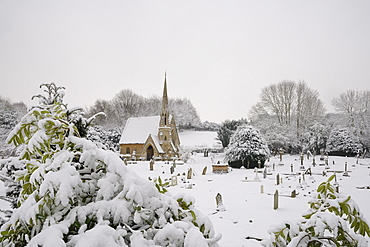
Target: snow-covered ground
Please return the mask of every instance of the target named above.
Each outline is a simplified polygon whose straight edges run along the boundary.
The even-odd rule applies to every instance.
[[[181,146],[185,147],[204,148],[222,148],[221,142],[215,139],[217,138],[217,133],[213,131],[196,131],[186,130],[179,132],[179,133],[181,144]]]
[[[312,168],[313,176],[305,176],[305,182],[297,173],[301,173],[300,169],[300,157],[296,155],[283,155],[283,165],[278,165],[280,161],[279,157],[272,157],[269,163],[271,172],[264,180],[262,173],[258,173],[259,182],[248,182],[248,180],[254,180],[255,176],[254,170],[240,169],[234,169],[226,174],[216,174],[212,172],[212,162],[223,161],[224,154],[211,155],[207,157],[199,153],[192,156],[192,160],[183,165],[177,165],[173,175],[178,175],[178,185],[169,187],[169,192],[173,194],[184,192],[195,197],[197,208],[210,217],[214,225],[216,233],[222,233],[222,238],[219,243],[223,247],[242,246],[260,246],[260,242],[253,240],[247,240],[246,237],[266,238],[269,226],[280,223],[285,220],[296,220],[309,209],[308,201],[319,184],[327,179],[334,171],[338,171],[337,177],[340,187],[340,192],[351,196],[359,206],[366,219],[370,221],[370,189],[357,189],[356,186],[370,186],[370,159],[360,159],[356,166],[356,158],[334,157],[329,157],[330,170],[318,165]],[[144,177],[155,178],[159,176],[169,181],[171,177],[170,170],[171,164],[156,161],[154,171],[149,171],[149,162],[139,162],[135,164],[129,164],[128,166]],[[216,213],[216,198],[217,193],[221,194],[226,211]],[[273,209],[273,194],[276,190],[280,191],[279,206],[278,210]],[[344,162],[348,162],[349,177],[343,177]],[[305,157],[304,162],[305,169],[312,165],[312,159]],[[195,175],[191,179],[187,179],[187,172],[190,167]],[[276,177],[278,173],[282,178],[282,184],[276,186]],[[296,198],[288,197],[294,189],[298,194]],[[206,175],[202,175],[204,166],[208,166]],[[319,157],[316,155],[316,163],[319,163]],[[323,171],[327,172],[327,176],[322,176]],[[291,165],[293,165],[293,175],[291,171]],[[265,188],[261,194],[261,186]],[[275,162],[275,170],[272,169]],[[192,184],[191,190],[188,185]]]
[[[223,162],[224,154],[209,154],[209,157],[204,157],[203,153],[195,153],[186,164],[176,166],[174,174],[169,173],[172,163],[156,162],[154,166],[154,171],[149,171],[149,162],[138,162],[134,164],[128,164],[128,167],[144,178],[155,178],[159,176],[164,180],[169,181],[175,174],[179,184],[168,188],[169,193],[175,194],[179,192],[184,192],[194,197],[196,201],[195,206],[210,218],[215,228],[216,233],[222,233],[222,238],[219,243],[223,247],[243,246],[247,247],[260,246],[260,242],[245,238],[250,237],[263,238],[267,237],[267,230],[272,225],[278,224],[285,220],[296,220],[309,209],[308,201],[318,185],[336,171],[341,193],[351,196],[358,205],[365,218],[370,222],[370,189],[357,189],[358,186],[370,186],[370,159],[362,159],[356,164],[356,158],[334,157],[329,157],[330,170],[318,165],[312,168],[313,176],[305,176],[305,182],[300,174],[300,157],[296,155],[283,155],[283,165],[278,165],[280,161],[279,157],[272,157],[268,163],[270,175],[263,179],[263,173],[258,173],[259,182],[254,182],[256,175],[253,170],[241,169],[234,169],[226,174],[216,174],[212,172],[212,163]],[[181,132],[180,136],[183,145],[198,147],[214,147],[216,133],[212,132],[205,133],[199,132]],[[218,193],[221,194],[226,211],[216,212],[216,202],[215,198]],[[279,206],[278,210],[273,209],[273,194],[276,190],[280,191]],[[304,164],[306,169],[312,166],[312,156],[309,160],[305,155]],[[349,177],[343,177],[344,163],[348,162]],[[187,170],[192,168],[194,175],[191,179],[187,179]],[[276,185],[276,177],[278,173],[282,178],[281,185]],[[288,197],[294,189],[298,194],[296,198]],[[7,204],[0,200],[0,209],[8,208]],[[0,182],[0,195],[4,194],[3,184]],[[202,175],[203,167],[207,167],[206,175]],[[323,171],[327,172],[327,176],[322,175]],[[320,162],[316,155],[316,163]],[[293,173],[291,173],[291,165],[293,165]],[[260,192],[263,185],[263,193]]]

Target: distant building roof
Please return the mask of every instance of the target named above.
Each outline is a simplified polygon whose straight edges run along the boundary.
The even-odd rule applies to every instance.
[[[147,139],[149,135],[152,135],[153,139],[158,139],[157,134],[158,136],[158,129],[160,118],[160,116],[153,116],[149,117],[141,117],[129,118],[122,133],[121,138],[119,143],[122,144],[144,144]]]

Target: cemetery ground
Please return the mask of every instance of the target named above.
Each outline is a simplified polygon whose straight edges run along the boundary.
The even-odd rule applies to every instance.
[[[339,191],[346,195],[350,195],[358,205],[366,220],[370,221],[370,159],[357,159],[353,157],[329,157],[328,163],[329,167],[322,165],[325,161],[319,161],[320,156],[316,156],[316,167],[312,166],[312,157],[304,156],[304,164],[306,170],[311,166],[312,176],[308,175],[302,176],[300,155],[283,155],[281,163],[279,156],[273,157],[267,163],[267,173],[265,178],[261,168],[257,174],[254,169],[229,169],[229,173],[212,173],[212,165],[218,161],[223,162],[224,154],[209,154],[209,157],[204,157],[203,153],[194,153],[186,164],[177,164],[172,175],[171,172],[172,162],[168,163],[160,161],[155,162],[151,172],[149,161],[139,161],[135,163],[129,162],[128,167],[143,177],[149,178],[153,180],[161,177],[163,183],[168,182],[170,186],[177,179],[177,185],[167,187],[168,193],[174,194],[183,193],[193,196],[195,200],[195,207],[210,217],[217,233],[221,233],[222,237],[218,244],[224,247],[243,246],[247,247],[260,246],[260,242],[253,238],[261,239],[268,237],[267,231],[270,226],[275,225],[287,220],[296,220],[309,209],[308,202],[319,184],[327,179],[333,172],[337,170],[337,180],[339,184]],[[219,192],[222,197],[222,201],[225,211],[217,211],[216,202],[216,196]],[[278,208],[274,210],[274,194],[277,189],[279,194]],[[0,200],[0,209],[7,209],[8,205]],[[347,164],[348,176],[344,176],[345,161]],[[0,183],[0,194],[4,195],[4,187]],[[297,196],[292,199],[291,194],[295,189]],[[188,178],[188,170],[192,169],[191,178]],[[281,178],[277,185],[277,173]],[[202,175],[205,166],[207,169],[204,176]],[[323,177],[323,171],[328,175]]]
[[[320,156],[316,156],[316,167],[312,166],[312,158],[304,157],[304,165],[306,170],[311,166],[312,176],[308,175],[302,176],[300,155],[283,155],[283,162],[278,156],[270,158],[265,179],[261,168],[257,175],[253,169],[232,169],[228,173],[218,174],[212,172],[212,163],[223,162],[224,154],[210,154],[209,157],[204,157],[203,153],[195,153],[187,163],[176,166],[172,175],[170,171],[173,163],[155,162],[153,171],[150,171],[149,162],[139,162],[135,164],[129,163],[128,166],[142,176],[154,179],[161,177],[163,183],[168,181],[170,186],[173,175],[177,180],[177,185],[166,188],[171,194],[185,193],[194,197],[196,208],[209,216],[215,228],[216,233],[222,233],[222,238],[219,243],[223,247],[243,246],[247,247],[254,246],[260,246],[260,242],[253,238],[259,239],[268,237],[267,231],[270,226],[278,224],[286,220],[296,220],[309,209],[308,202],[320,183],[327,180],[330,175],[337,170],[337,180],[340,192],[346,195],[350,195],[358,205],[366,220],[370,221],[370,189],[365,187],[370,186],[370,159],[359,159],[358,163],[356,158],[336,157],[328,157],[329,168],[324,166],[324,161],[319,161]],[[222,201],[225,211],[217,211],[216,202],[216,196],[219,192],[222,197]],[[279,194],[278,208],[274,210],[274,194],[277,189]],[[348,165],[348,176],[343,176],[346,161]],[[192,171],[191,178],[188,180],[188,172],[191,167]],[[295,189],[297,196],[292,199],[291,194]],[[276,179],[278,173],[280,177],[280,183],[278,186]],[[206,174],[202,175],[205,166],[207,169]],[[275,162],[275,169],[272,168]],[[323,176],[324,171],[327,175]]]

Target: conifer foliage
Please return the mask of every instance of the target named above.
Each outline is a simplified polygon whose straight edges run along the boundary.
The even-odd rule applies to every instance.
[[[226,160],[229,161],[248,160],[252,162],[261,161],[262,163],[269,157],[270,151],[266,142],[257,129],[252,126],[247,125],[243,125],[238,127],[238,128],[232,136],[230,140],[229,147],[226,152]]]
[[[93,142],[81,137],[80,131],[90,123],[92,119],[86,119],[77,111],[69,111],[63,101],[63,88],[52,84],[44,84],[48,96],[37,96],[40,100],[40,105],[33,108],[25,115],[8,137],[8,141],[16,145],[24,144],[25,148],[18,158],[9,160],[8,163],[23,164],[24,168],[17,171],[14,175],[19,181],[21,188],[17,201],[18,207],[14,212],[9,221],[2,225],[0,239],[2,246],[110,246],[218,246],[217,242],[220,236],[215,236],[211,221],[194,207],[194,198],[183,195],[171,196],[157,184],[140,177],[125,166],[117,154],[100,148]]]

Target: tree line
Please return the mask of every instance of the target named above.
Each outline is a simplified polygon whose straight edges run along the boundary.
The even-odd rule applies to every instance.
[[[155,95],[148,97],[144,97],[136,93],[129,89],[124,89],[119,92],[110,100],[99,99],[95,101],[94,105],[88,109],[88,115],[93,115],[99,112],[104,112],[106,116],[101,116],[96,119],[96,124],[104,126],[114,127],[118,126],[123,128],[128,118],[133,117],[154,116],[159,115],[161,110],[162,98]],[[174,98],[176,99],[169,98],[169,107],[170,111],[175,117],[177,125],[181,128],[192,128],[201,125],[201,121],[198,112],[189,99],[185,98]]]
[[[335,109],[335,113],[327,113],[320,98],[317,90],[311,89],[305,82],[284,81],[267,86],[263,88],[260,94],[259,101],[249,109],[249,120],[244,119],[236,120],[227,120],[223,122],[218,130],[218,138],[224,147],[228,146],[230,138],[235,131],[240,125],[249,124],[258,128],[272,151],[282,149],[290,153],[296,153],[309,151],[318,153],[322,151],[335,154],[353,154],[369,152],[370,144],[370,91],[348,90],[333,98],[331,102]]]

